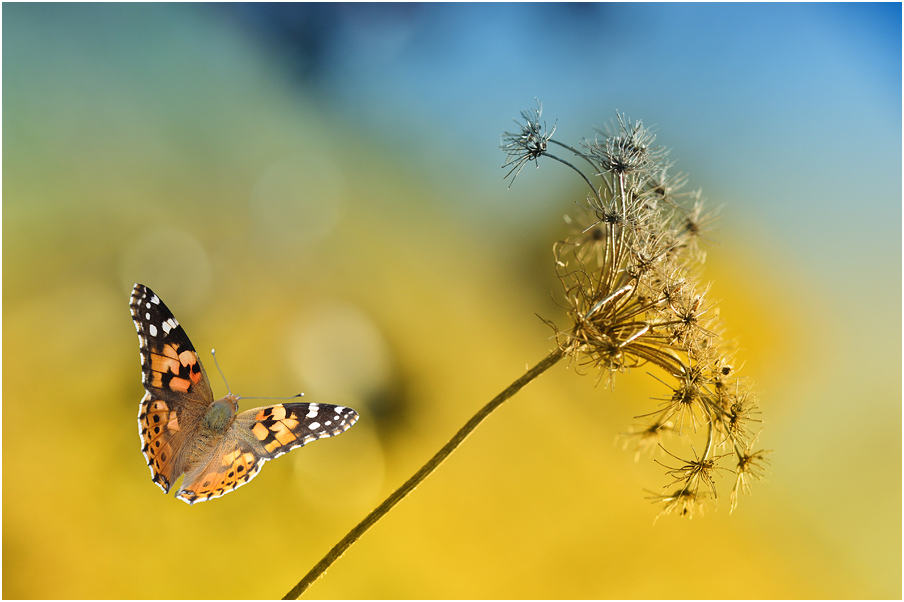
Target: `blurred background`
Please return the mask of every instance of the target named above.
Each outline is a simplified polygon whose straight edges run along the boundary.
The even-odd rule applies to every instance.
[[[499,138],[538,97],[560,140],[576,144],[613,120],[616,109],[657,128],[659,141],[713,207],[723,205],[705,273],[763,407],[761,446],[775,450],[768,478],[729,515],[730,473],[719,478],[719,503],[691,520],[663,516],[647,497],[667,483],[662,467],[615,442],[641,415],[654,410],[663,388],[642,369],[618,376],[613,391],[559,364],[502,407],[431,477],[353,547],[307,594],[313,598],[901,598],[901,148],[901,4],[453,4],[4,4],[3,9],[3,596],[7,598],[268,598],[282,596],[353,526],[428,459],[475,411],[552,349],[551,332],[538,315],[564,325],[550,248],[567,230],[562,218],[586,195],[582,182],[557,163],[528,166],[508,190]],[[140,450],[136,418],[142,393],[137,339],[127,305],[135,281],[152,287],[176,313],[204,360],[216,395],[227,392],[207,353],[214,346],[232,391],[246,397],[306,393],[307,400],[351,405],[363,415],[353,430],[270,462],[249,487],[192,508],[156,488]],[[243,409],[269,403],[245,399]]]

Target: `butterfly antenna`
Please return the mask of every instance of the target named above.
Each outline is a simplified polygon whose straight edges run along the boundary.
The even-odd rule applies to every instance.
[[[231,389],[229,386],[224,374],[219,365],[215,353],[215,349],[212,349],[211,352],[217,369],[225,383],[226,384],[228,393],[231,394]]]
[[[304,396],[304,393],[299,393],[293,396],[283,397],[240,397],[240,399],[262,399],[281,400],[298,398]],[[215,349],[212,349],[211,352],[216,366],[227,387],[227,391],[231,394],[231,388],[230,388],[223,372],[219,366],[215,353]]]

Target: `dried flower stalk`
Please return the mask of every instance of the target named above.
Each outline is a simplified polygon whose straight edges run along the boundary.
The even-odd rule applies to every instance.
[[[716,477],[732,457],[736,479],[729,501],[734,511],[739,493],[749,493],[751,482],[762,479],[768,450],[752,450],[758,436],[751,436],[750,422],[756,422],[757,402],[746,381],[738,376],[729,346],[724,342],[717,307],[708,297],[708,287],[699,282],[699,267],[706,257],[700,246],[716,212],[706,213],[699,193],[680,193],[687,179],[684,174],[670,175],[666,149],[654,146],[655,136],[641,124],[619,114],[611,132],[583,143],[581,151],[553,139],[555,127],[541,123],[542,106],[522,112],[519,132],[504,134],[503,148],[508,154],[506,177],[514,180],[528,163],[548,158],[568,166],[590,187],[590,194],[570,221],[576,228],[570,237],[553,245],[556,272],[564,290],[564,305],[571,323],[566,329],[555,328],[557,348],[478,411],[429,461],[345,536],[285,597],[298,598],[355,542],[442,464],[488,416],[526,385],[566,356],[579,372],[595,370],[608,386],[616,373],[643,366],[661,369],[668,392],[654,411],[644,415],[645,425],[627,435],[637,442],[637,453],[663,446],[663,434],[670,433],[681,439],[706,436],[704,450],[699,456],[691,446],[693,460],[665,451],[679,466],[664,465],[670,481],[654,499],[663,505],[659,516],[674,513],[688,517],[703,513],[705,500],[717,497]],[[549,151],[551,145],[564,149],[589,167],[588,173]]]

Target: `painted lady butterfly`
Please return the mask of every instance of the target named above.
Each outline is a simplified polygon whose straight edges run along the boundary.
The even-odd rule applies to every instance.
[[[135,284],[130,301],[131,314],[139,336],[143,384],[147,391],[140,403],[138,422],[143,453],[151,470],[152,479],[166,494],[181,474],[186,474],[176,497],[190,504],[219,497],[248,482],[256,476],[264,462],[317,439],[338,435],[353,426],[359,415],[348,407],[314,403],[287,403],[257,408],[237,414],[239,397],[230,393],[218,400],[214,400],[209,382],[198,355],[182,327],[157,295],[144,285]]]

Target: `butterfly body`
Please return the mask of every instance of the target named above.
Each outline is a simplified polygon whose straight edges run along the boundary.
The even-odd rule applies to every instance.
[[[208,410],[204,416],[202,423],[204,428],[216,433],[224,433],[232,423],[238,409],[238,400],[236,396],[230,394],[215,402]]]
[[[176,497],[190,504],[219,497],[250,481],[259,471],[264,462],[317,439],[338,435],[357,422],[358,414],[348,407],[313,403],[286,403],[238,412],[238,397],[231,393],[218,400],[214,400],[208,379],[196,351],[181,326],[169,310],[149,288],[136,283],[132,293],[130,307],[139,338],[143,382],[146,392],[140,403],[138,422],[143,453],[151,470],[152,480],[167,493],[181,474],[185,476]]]

